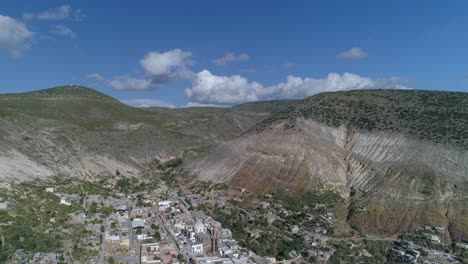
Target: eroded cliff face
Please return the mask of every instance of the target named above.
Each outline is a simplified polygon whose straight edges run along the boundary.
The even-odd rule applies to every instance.
[[[285,122],[277,124],[259,133],[249,133],[233,141],[221,144],[213,153],[201,160],[188,165],[202,180],[217,182],[229,182],[233,185],[242,187],[254,192],[263,193],[283,188],[292,191],[328,189],[336,191],[349,201],[348,223],[355,228],[364,231],[375,233],[395,234],[416,229],[426,224],[446,227],[454,239],[468,238],[468,158],[468,151],[456,150],[448,146],[425,141],[401,134],[388,132],[371,132],[349,129],[344,126],[335,128],[307,119],[300,118],[296,120],[294,128],[288,128]]]
[[[106,142],[96,133],[91,133],[72,125],[64,124],[49,120],[34,119],[29,122],[9,119],[5,118],[0,121],[0,181],[24,181],[55,176],[80,177],[86,179],[94,179],[99,176],[111,176],[118,170],[130,176],[137,176],[141,169],[142,156],[133,156],[117,151],[108,151],[108,147],[103,146]]]

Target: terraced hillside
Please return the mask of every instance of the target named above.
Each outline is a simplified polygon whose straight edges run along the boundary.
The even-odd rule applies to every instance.
[[[273,114],[239,138],[222,144],[210,155],[186,166],[205,181],[228,182],[235,186],[240,186],[257,193],[272,192],[279,189],[287,189],[291,191],[318,190],[334,190],[349,201],[348,216],[343,220],[362,232],[394,234],[415,230],[426,224],[445,227],[452,239],[468,239],[468,118],[468,94],[430,91],[388,90],[369,90],[319,94],[287,109]]]

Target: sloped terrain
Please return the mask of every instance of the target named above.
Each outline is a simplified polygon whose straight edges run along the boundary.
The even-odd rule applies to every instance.
[[[0,179],[22,180],[53,175],[75,176],[92,178],[102,175],[111,175],[117,170],[136,176],[146,164],[156,159],[165,160],[174,158],[189,152],[193,155],[206,151],[215,144],[237,137],[267,115],[263,110],[257,114],[254,110],[242,113],[224,109],[213,108],[208,110],[201,108],[171,109],[141,109],[130,107],[108,96],[86,87],[66,86],[25,93],[0,95],[0,175]]]
[[[283,189],[291,191],[316,190],[334,190],[349,201],[347,222],[360,231],[375,233],[395,234],[416,229],[425,224],[446,227],[453,239],[468,239],[468,195],[466,191],[468,187],[468,94],[425,91],[405,91],[378,90],[329,93],[314,96],[297,105],[273,114],[239,138],[222,144],[210,155],[186,166],[203,180],[217,182],[229,182],[235,186],[240,186],[257,193],[263,193]]]

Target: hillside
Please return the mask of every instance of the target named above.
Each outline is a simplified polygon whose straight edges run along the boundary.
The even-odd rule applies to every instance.
[[[468,204],[468,134],[468,94],[430,91],[386,90],[370,90],[319,94],[283,111],[276,112],[237,139],[222,144],[208,156],[187,165],[201,180],[217,182],[228,182],[233,186],[239,186],[255,193],[273,192],[279,189],[287,189],[292,192],[311,190],[334,190],[349,202],[348,214],[344,220],[352,227],[364,232],[394,234],[415,230],[424,225],[441,226],[449,230],[452,239],[468,239],[468,212],[464,204]]]
[[[270,101],[247,103],[235,106],[231,108],[205,107],[175,108],[169,108],[153,107],[144,109],[158,114],[158,120],[162,121],[165,128],[185,134],[194,135],[201,135],[207,138],[211,138],[218,143],[237,137],[267,117],[272,113],[286,108],[294,104],[299,102],[299,100],[286,100],[284,101]]]
[[[274,123],[287,121],[290,128],[298,118],[312,119],[332,127],[338,127],[342,125],[360,130],[373,131],[381,131],[401,133],[436,143],[446,143],[461,149],[468,149],[468,93],[413,90],[363,90],[357,91],[326,93],[311,97],[305,100],[291,111],[278,111],[256,127],[257,131],[270,126]]]
[[[142,109],[130,107],[106,95],[89,88],[78,86],[64,86],[25,93],[0,95],[0,179],[26,179],[56,175],[63,175],[95,178],[100,175],[111,175],[117,170],[136,176],[146,164],[156,159],[165,160],[183,155],[196,156],[218,143],[236,138],[259,121],[266,117],[268,113],[262,112],[239,113],[226,109],[213,108],[205,110],[201,108],[167,109]]]

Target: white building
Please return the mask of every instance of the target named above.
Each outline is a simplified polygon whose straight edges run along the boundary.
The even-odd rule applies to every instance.
[[[203,254],[203,243],[201,242],[196,242],[191,244],[191,250],[192,254]]]
[[[292,234],[294,234],[298,233],[299,229],[300,228],[296,225],[293,225],[290,230]]]
[[[187,226],[186,226],[185,222],[178,220],[176,220],[174,224],[174,227],[178,229],[186,229]]]
[[[53,193],[55,192],[55,187],[46,187],[45,190],[46,192]]]
[[[148,236],[148,234],[138,234],[137,236],[137,240],[144,240],[153,238],[152,236]]]
[[[71,205],[71,203],[67,197],[61,197],[60,204],[63,204],[69,206]]]
[[[468,249],[468,243],[466,243],[460,242],[456,244],[457,247],[465,249]]]
[[[195,224],[194,227],[194,231],[197,233],[204,233],[206,232],[206,228],[205,226],[200,219],[198,219]]]
[[[158,203],[159,211],[165,211],[171,207],[171,205],[172,201],[159,201]]]
[[[432,235],[430,239],[432,241],[430,242],[437,243],[441,243],[441,241],[439,237],[435,235]]]
[[[120,236],[116,235],[113,235],[108,232],[106,232],[105,235],[105,240],[110,241],[116,241],[120,240]]]

